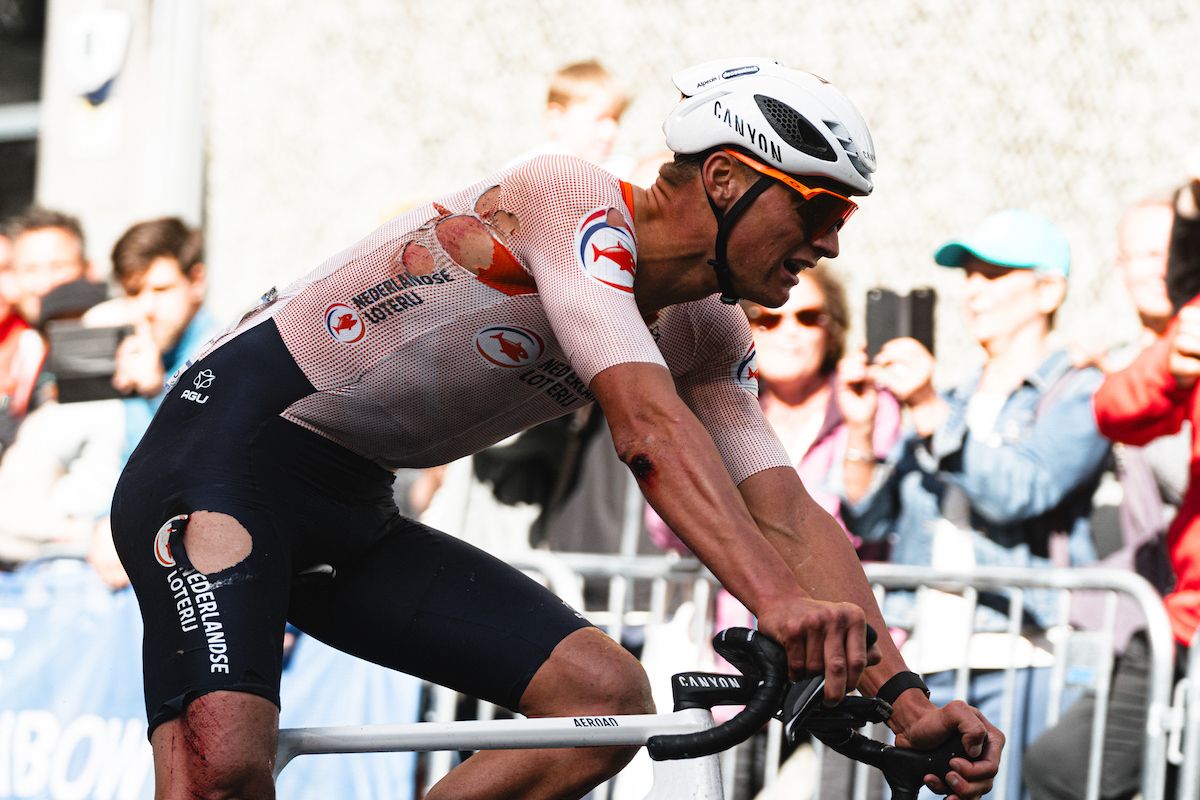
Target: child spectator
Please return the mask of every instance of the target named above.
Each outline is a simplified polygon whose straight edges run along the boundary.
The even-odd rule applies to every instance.
[[[554,153],[572,155],[602,166],[620,177],[627,177],[634,166],[633,159],[613,156],[621,118],[628,104],[628,99],[607,69],[596,60],[587,60],[566,65],[556,71],[550,81],[543,120],[546,137],[544,142],[513,160],[510,165],[526,160],[534,155]]]

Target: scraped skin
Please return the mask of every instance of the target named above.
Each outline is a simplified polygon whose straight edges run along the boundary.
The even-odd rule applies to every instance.
[[[427,248],[414,242],[409,242],[401,251],[400,260],[402,269],[407,273],[418,276],[432,274],[435,264],[433,256]]]
[[[250,535],[236,519],[226,514],[203,511],[198,511],[189,515],[187,528],[184,533],[184,546],[193,567],[198,571],[207,575],[227,569],[245,560],[253,549]]]
[[[155,768],[156,800],[195,800],[199,798],[274,798],[274,786],[271,776],[277,743],[278,711],[274,704],[259,696],[239,692],[219,691],[199,697],[188,704],[183,714],[158,726],[151,737]],[[234,518],[222,513],[198,511],[190,514],[183,538],[188,559],[196,570],[207,575],[231,568],[245,560],[253,549],[249,532]]]
[[[436,235],[439,242],[453,261],[474,274],[487,269],[492,265],[493,240],[482,221],[472,216],[454,216],[436,224]]]
[[[492,226],[493,230],[503,239],[507,239],[516,234],[520,228],[519,221],[516,216],[507,211],[500,209],[501,187],[497,185],[484,192],[476,202],[474,209],[477,215]]]

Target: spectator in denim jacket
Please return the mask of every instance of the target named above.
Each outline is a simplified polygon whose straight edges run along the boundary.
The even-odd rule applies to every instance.
[[[1088,525],[1092,493],[1109,445],[1099,433],[1090,409],[1091,397],[1102,377],[1098,369],[1075,369],[1068,353],[1052,334],[1054,315],[1065,297],[1070,250],[1063,234],[1050,222],[1025,210],[1006,210],[993,215],[966,236],[949,241],[934,254],[938,265],[961,268],[966,276],[962,296],[967,328],[984,350],[984,365],[943,395],[933,389],[934,357],[912,338],[886,342],[860,389],[868,400],[878,387],[888,389],[906,407],[912,430],[875,472],[870,489],[842,507],[848,529],[867,540],[892,536],[892,562],[962,571],[978,566],[1045,567],[1086,564],[1096,559]],[[1026,632],[1015,639],[1005,634],[1007,598],[981,591],[971,641],[953,641],[957,614],[965,634],[967,606],[960,598],[925,590],[918,595],[894,592],[884,610],[890,624],[912,631],[905,657],[923,673],[932,692],[947,699],[954,689],[955,672],[969,644],[971,676],[968,700],[993,719],[1003,719],[1004,667],[1017,666],[1017,686],[1002,774],[1006,774],[1010,798],[1020,778],[1020,754],[1044,726],[1047,656],[1036,632],[1055,621],[1056,605],[1049,591],[1024,593]],[[864,408],[862,420],[846,419],[849,426],[870,425],[869,402],[847,406]]]

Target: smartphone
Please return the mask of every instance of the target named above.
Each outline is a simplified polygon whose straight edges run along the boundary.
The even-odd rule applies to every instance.
[[[920,342],[930,353],[934,353],[936,292],[932,287],[918,287],[906,294],[900,294],[892,290],[881,287],[868,289],[865,306],[866,320],[867,354],[869,359],[874,359],[887,341],[897,338],[910,337]]]
[[[909,322],[907,335],[917,340],[932,354],[934,353],[936,292],[932,287],[916,287],[908,294],[908,306]]]
[[[118,398],[125,396],[112,386],[116,351],[121,342],[133,332],[132,326],[88,327],[75,320],[57,320],[46,323],[48,350],[45,369],[55,377],[59,403]]]
[[[880,287],[868,289],[865,309],[866,321],[867,356],[869,360],[874,360],[886,342],[904,335],[902,331],[900,315],[901,296],[893,290]]]

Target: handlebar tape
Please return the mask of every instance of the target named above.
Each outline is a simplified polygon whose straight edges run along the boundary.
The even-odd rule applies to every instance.
[[[749,738],[780,710],[788,684],[787,656],[783,647],[756,631],[740,627],[732,627],[721,632],[713,640],[714,649],[745,676],[759,681],[759,686],[741,712],[720,726],[689,734],[652,735],[647,742],[647,751],[653,760],[695,758],[719,753]],[[877,640],[876,632],[868,625],[866,629],[866,641],[868,649]]]
[[[735,627],[724,630],[713,639],[713,646],[716,651],[748,677],[759,680],[759,686],[742,711],[720,726],[695,733],[651,736],[647,742],[647,751],[653,760],[693,758],[719,753],[749,738],[778,711],[787,683],[787,654],[780,645],[754,630]]]

